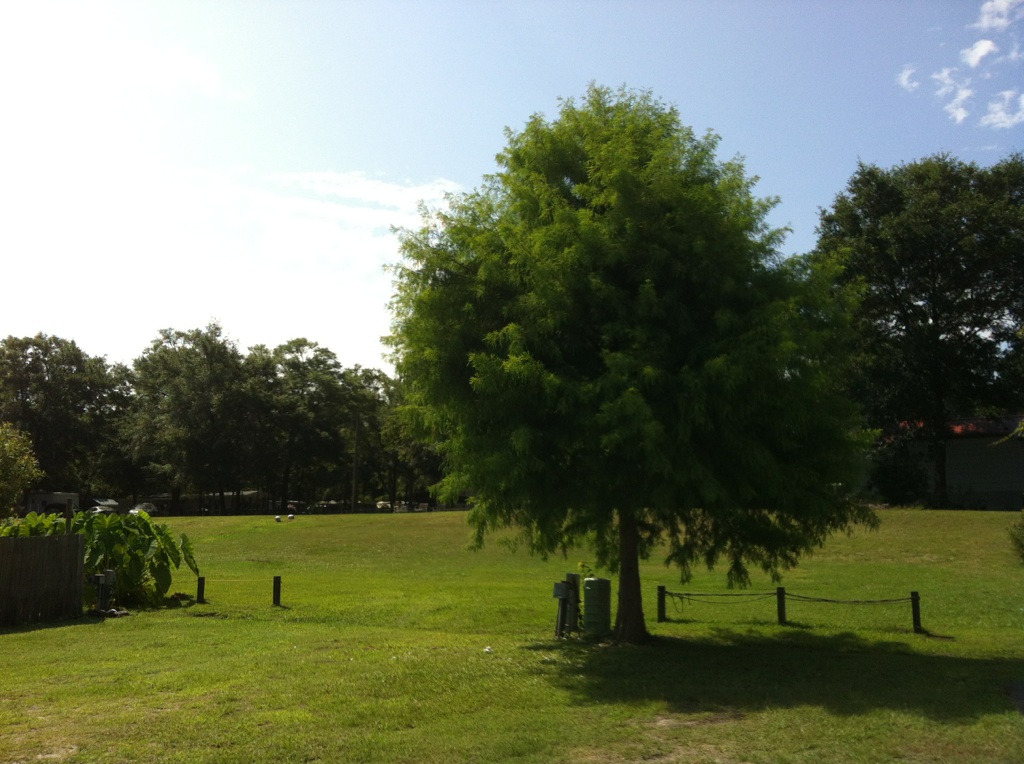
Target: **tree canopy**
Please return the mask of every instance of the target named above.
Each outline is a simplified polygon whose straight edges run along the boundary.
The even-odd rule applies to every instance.
[[[842,268],[839,280],[858,289],[862,295],[856,314],[858,342],[849,377],[853,393],[863,404],[872,424],[890,436],[919,423],[932,444],[935,499],[943,504],[946,500],[944,441],[950,417],[1013,412],[1022,402],[1019,374],[1024,313],[1024,159],[1017,153],[985,169],[942,154],[887,169],[861,163],[844,190],[821,216],[817,260],[831,259]]]
[[[500,169],[473,192],[451,197],[447,209],[425,212],[422,228],[400,232],[404,262],[396,268],[392,345],[410,416],[439,444],[447,472],[438,490],[447,497],[471,493],[477,539],[497,527],[518,526],[532,549],[546,554],[587,538],[596,544],[600,564],[619,569],[617,635],[626,641],[642,641],[646,636],[638,564],[660,538],[668,541],[667,559],[688,576],[693,564],[727,560],[730,583],[746,583],[750,563],[775,576],[833,531],[873,516],[850,500],[847,489],[857,484],[862,444],[856,410],[838,390],[847,306],[829,290],[832,274],[805,261],[782,262],[776,251],[783,235],[765,222],[774,200],[755,198],[741,162],[716,160],[717,136],[697,136],[680,122],[678,113],[648,93],[591,87],[582,101],[563,100],[557,120],[534,115],[521,132],[507,131],[507,145],[497,158]]]
[[[72,490],[88,479],[88,461],[98,442],[96,424],[103,419],[108,396],[112,389],[105,359],[92,357],[83,352],[75,342],[44,334],[19,339],[11,335],[0,342],[0,421],[10,422],[28,435],[41,470],[46,474],[52,490]]]

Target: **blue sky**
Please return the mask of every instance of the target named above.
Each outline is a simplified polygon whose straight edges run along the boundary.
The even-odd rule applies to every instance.
[[[387,368],[378,338],[388,332],[391,282],[383,267],[399,258],[391,226],[416,226],[418,201],[437,206],[446,192],[472,189],[492,170],[507,127],[518,129],[532,113],[556,114],[559,98],[583,95],[589,82],[646,89],[678,108],[685,125],[719,134],[721,159],[742,155],[759,195],[780,197],[771,222],[791,228],[783,253],[813,249],[819,208],[830,205],[861,161],[888,167],[943,151],[986,166],[1020,149],[1024,125],[1024,0],[864,0],[566,1],[486,0],[335,2],[308,0],[85,2],[7,3],[0,11],[0,248],[0,336],[46,333],[74,340],[89,354],[131,363],[164,328],[192,329],[217,320],[242,349],[305,337],[333,350],[344,364]]]

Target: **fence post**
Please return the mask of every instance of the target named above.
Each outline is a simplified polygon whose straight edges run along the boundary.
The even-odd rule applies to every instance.
[[[273,606],[280,606],[281,602],[281,576],[275,576],[273,580]]]
[[[568,604],[566,598],[560,597],[557,604],[556,625],[555,634],[556,638],[561,638],[565,636],[567,632],[567,612]]]
[[[911,597],[913,624],[913,629],[915,633],[923,633],[924,631],[921,623],[920,604],[920,594],[916,591],[911,591]]]
[[[787,621],[786,610],[786,593],[784,587],[777,587],[776,596],[777,594],[777,615],[779,625],[786,625]]]
[[[666,611],[666,587],[660,584],[657,588],[657,622],[664,622],[667,620]]]
[[[205,577],[199,576],[197,582],[197,595],[196,600],[198,604],[205,604]]]

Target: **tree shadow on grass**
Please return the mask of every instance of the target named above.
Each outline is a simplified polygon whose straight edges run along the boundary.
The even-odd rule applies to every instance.
[[[46,630],[59,628],[78,627],[89,625],[95,625],[101,623],[103,619],[91,617],[83,613],[81,617],[37,622],[21,624],[13,626],[0,627],[0,636]]]
[[[90,603],[87,610],[84,610],[81,616],[70,618],[26,623],[14,626],[0,627],[0,635],[67,627],[99,624],[108,618],[96,609],[95,603]],[[172,596],[162,598],[161,604],[143,608],[134,607],[122,612],[129,617],[143,611],[190,609],[196,604],[194,598],[187,596],[181,597]]]
[[[580,704],[664,702],[672,713],[731,712],[755,712],[767,709],[812,706],[823,708],[836,715],[860,715],[881,709],[914,711],[930,719],[947,723],[970,723],[983,716],[1023,710],[1024,660],[927,655],[915,652],[907,642],[870,641],[851,633],[822,636],[801,629],[776,636],[756,635],[723,628],[704,638],[657,637],[650,646],[597,645],[568,641],[531,648],[560,652],[559,659],[541,665],[546,678],[575,695]]]

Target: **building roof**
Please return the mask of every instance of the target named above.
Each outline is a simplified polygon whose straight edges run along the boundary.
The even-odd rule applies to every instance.
[[[963,417],[950,419],[947,424],[948,437],[953,439],[979,437],[998,437],[1005,438],[1022,431],[1024,424],[1024,414],[998,417]],[[899,424],[899,429],[912,435],[918,436],[922,434],[924,429],[924,423],[920,421],[904,421]],[[1024,433],[1017,436],[1024,438]]]
[[[1005,437],[1011,435],[1019,429],[1024,421],[1024,415],[1001,417],[980,417],[952,419],[949,423],[950,436],[955,438],[962,437]]]

